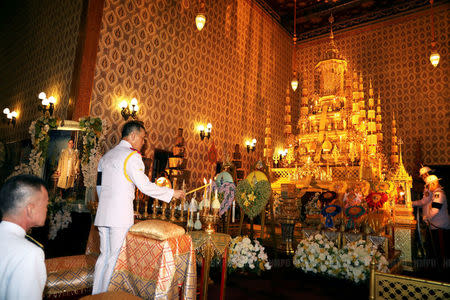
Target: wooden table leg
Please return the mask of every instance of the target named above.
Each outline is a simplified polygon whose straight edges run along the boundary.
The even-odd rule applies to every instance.
[[[222,260],[222,272],[221,277],[220,296],[220,300],[224,300],[225,298],[225,291],[227,275],[227,271],[228,253],[228,246],[224,251],[223,257]]]

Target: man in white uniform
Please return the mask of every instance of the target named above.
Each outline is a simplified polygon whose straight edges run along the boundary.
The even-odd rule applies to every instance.
[[[99,203],[94,224],[98,227],[100,236],[100,255],[96,263],[94,277],[93,294],[106,292],[123,242],[128,231],[134,222],[133,201],[135,197],[135,187],[148,196],[170,203],[172,198],[185,198],[185,193],[180,190],[175,190],[165,187],[160,187],[150,181],[144,172],[145,168],[140,151],[145,142],[145,129],[140,121],[130,121],[125,124],[122,130],[122,140],[118,145],[109,151],[101,158],[98,168],[97,190],[99,197]]]
[[[7,180],[0,190],[0,211],[2,216],[2,220],[0,224],[0,299],[5,300],[22,300],[42,299],[44,289],[47,276],[46,272],[44,252],[41,245],[30,237],[26,235],[26,231],[37,226],[43,226],[46,218],[48,201],[48,194],[44,182],[40,178],[30,175],[19,175]]]
[[[421,200],[413,201],[412,202],[412,206],[418,206],[422,207],[422,212],[423,218],[426,218],[430,209],[432,197],[432,193],[430,192],[427,184],[426,183],[426,179],[429,175],[429,172],[433,171],[429,168],[429,167],[424,166],[426,167],[422,167],[419,171],[420,177],[424,180],[425,184],[423,193],[423,197]],[[417,220],[418,222],[421,220]]]

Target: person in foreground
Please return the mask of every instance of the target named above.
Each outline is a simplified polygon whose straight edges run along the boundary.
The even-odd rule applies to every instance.
[[[33,227],[43,226],[46,220],[48,200],[48,193],[43,180],[33,175],[18,175],[7,180],[0,190],[0,211],[2,216],[2,220],[0,224],[0,299],[5,300],[25,300],[42,299],[44,289],[47,276],[46,272],[44,251],[42,245],[35,241],[30,237],[26,235],[26,232]]]
[[[146,131],[142,123],[138,121],[130,121],[125,124],[122,130],[122,141],[102,157],[98,165],[97,190],[99,201],[96,217],[94,223],[98,227],[100,238],[100,255],[96,263],[94,275],[93,294],[106,292],[123,242],[129,229],[134,223],[133,201],[135,197],[135,187],[148,196],[170,203],[172,198],[185,198],[185,193],[180,190],[175,190],[165,187],[160,187],[150,181],[145,174],[145,168],[140,151],[145,142]]]

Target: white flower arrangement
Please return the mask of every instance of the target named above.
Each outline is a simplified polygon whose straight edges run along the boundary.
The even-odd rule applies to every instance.
[[[80,118],[79,123],[80,123],[80,127],[84,129],[83,142],[83,148],[81,160],[81,164],[85,188],[91,188],[96,186],[97,169],[98,163],[101,157],[101,147],[105,138],[105,134],[107,130],[108,126],[107,121],[96,118],[87,117],[85,118]]]
[[[306,272],[311,272],[351,280],[357,283],[365,281],[368,277],[370,273],[370,261],[375,258],[377,270],[385,273],[389,272],[388,267],[388,262],[385,257],[370,244],[364,240],[360,240],[355,242],[349,243],[341,249],[336,248],[334,242],[330,241],[325,237],[320,234],[316,234],[300,241],[294,256],[293,262],[296,267],[301,269]]]
[[[340,258],[342,262],[343,270],[341,274],[343,278],[349,279],[357,283],[361,281],[365,281],[370,276],[370,263],[373,258],[376,262],[376,270],[382,272],[389,273],[388,262],[383,254],[378,251],[373,245],[364,240],[359,240],[345,245],[341,250]]]
[[[293,263],[297,268],[301,268],[304,272],[320,273],[324,273],[331,276],[336,277],[341,273],[342,266],[338,256],[339,251],[334,242],[329,240],[320,234],[316,234],[300,241],[293,259]]]
[[[251,240],[245,236],[239,236],[231,240],[230,251],[230,255],[228,263],[228,267],[231,271],[235,271],[239,270],[244,271],[254,272],[258,274],[262,271],[271,269],[271,265],[268,261],[268,257],[263,246],[259,242],[258,240]]]
[[[72,221],[71,216],[71,211],[70,207],[67,203],[67,201],[63,200],[59,197],[55,197],[50,200],[48,207],[49,223],[49,232],[48,236],[50,240],[55,239],[59,231],[65,228],[67,228]]]

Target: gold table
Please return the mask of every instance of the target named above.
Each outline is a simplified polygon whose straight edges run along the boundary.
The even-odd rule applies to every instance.
[[[216,255],[222,258],[222,270],[221,277],[220,296],[220,300],[224,300],[225,298],[226,275],[227,269],[228,253],[228,249],[231,239],[231,235],[220,233],[216,233],[208,234],[203,231],[193,231],[188,233],[192,237],[193,246],[197,255],[201,256],[203,262],[202,267],[201,278],[202,288],[200,296],[200,300],[207,300],[208,284],[209,274],[212,256]]]

